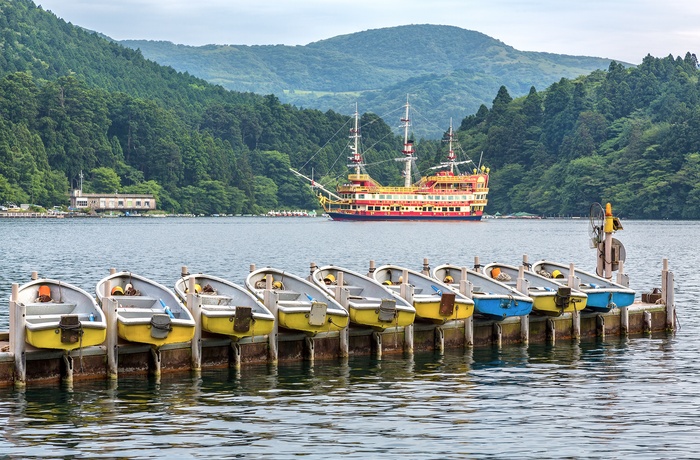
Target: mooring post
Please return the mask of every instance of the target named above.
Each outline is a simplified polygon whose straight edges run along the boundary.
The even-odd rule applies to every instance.
[[[413,305],[414,288],[408,283],[408,274],[407,270],[404,270],[402,281],[400,288],[400,296]],[[412,324],[404,327],[404,351],[408,353],[412,354],[414,349],[414,325]],[[371,268],[373,263],[371,262]]]
[[[349,313],[349,290],[344,287],[344,273],[340,270],[336,272],[335,300]],[[349,321],[348,324],[339,331],[339,357],[349,357]]]
[[[31,280],[37,280],[38,278],[38,272],[36,271],[32,271],[31,274]]]
[[[158,381],[161,376],[162,362],[162,358],[160,348],[152,346],[150,349],[150,353],[153,361],[153,366],[150,370],[151,375],[153,375]]]
[[[314,338],[310,336],[306,336],[304,341],[305,345],[306,356],[306,360],[312,363],[314,362],[315,358],[315,343]]]
[[[62,379],[63,383],[69,384],[69,385],[73,383],[74,379],[74,361],[69,351],[65,351],[62,357],[64,365],[64,374],[62,375]]]
[[[14,356],[15,368],[14,381],[15,387],[26,387],[26,347],[25,343],[26,311],[26,306],[18,301],[19,287],[19,283],[13,283],[9,305],[10,321],[9,347]]]
[[[572,314],[572,338],[579,339],[581,334],[580,317],[580,311],[574,305],[574,310]],[[573,290],[578,290],[580,286],[580,278],[575,275],[575,266],[572,262],[569,267],[568,287],[569,287]]]
[[[318,268],[316,263],[312,261],[309,266],[309,275],[307,279],[308,281],[313,282],[313,274],[316,270]]]
[[[249,272],[251,273],[255,271],[256,269],[256,265],[254,264],[250,264],[249,267]]]
[[[374,345],[375,356],[377,359],[381,359],[382,355],[382,337],[381,332],[376,331],[372,331],[372,341]]]
[[[425,276],[430,276],[430,269],[429,260],[428,258],[424,258],[423,261],[422,274],[427,275]]]
[[[106,325],[106,362],[108,378],[114,380],[118,379],[118,318],[117,314],[118,302],[115,298],[111,296],[111,281],[107,280],[104,284],[103,300],[102,305],[103,311],[105,315]]]
[[[268,357],[271,362],[276,364],[278,360],[278,329],[279,325],[278,312],[278,293],[274,292],[272,288],[272,276],[266,276],[266,285],[264,293],[264,304],[272,314],[274,317],[274,323],[271,331],[268,337],[268,351],[269,353]]]
[[[520,265],[518,273],[518,277],[516,281],[516,290],[525,296],[529,296],[529,282],[524,276],[524,272],[525,268],[524,265]],[[529,315],[523,315],[520,317],[521,335],[521,342],[525,344],[529,343]]]
[[[629,313],[628,308],[629,307],[625,306],[620,308],[620,327],[621,331],[620,332],[623,337],[629,334]]]
[[[664,301],[666,310],[666,331],[675,331],[676,326],[675,321],[675,310],[674,287],[674,273],[668,269],[668,259],[664,258],[663,260],[662,281],[662,297]]]
[[[109,270],[109,274],[112,275],[116,273],[116,268],[112,267]]]
[[[523,254],[523,259],[522,266],[527,270],[529,270],[531,268],[531,264],[529,262],[529,258],[528,254]]]
[[[473,265],[474,270],[478,272],[482,272],[482,267],[480,263],[479,256],[474,256],[474,267]]]
[[[440,326],[436,326],[434,331],[435,345],[436,350],[441,354],[443,354],[445,350],[444,333],[444,329]]]
[[[202,313],[201,298],[195,290],[196,280],[196,276],[192,275],[187,279],[187,292],[186,296],[187,306],[193,318],[195,325],[194,334],[191,343],[191,362],[192,370],[197,371],[201,371],[202,339]],[[186,266],[182,268],[186,271]]]
[[[472,293],[473,285],[468,279],[468,276],[466,267],[461,267],[461,273],[459,287],[459,292],[464,295],[471,299],[473,297]],[[464,330],[465,346],[473,346],[473,316],[470,316],[464,320]]]
[[[375,262],[374,260],[370,260],[369,263],[369,267],[367,275],[368,277],[373,278],[373,273],[374,273],[376,269]]]

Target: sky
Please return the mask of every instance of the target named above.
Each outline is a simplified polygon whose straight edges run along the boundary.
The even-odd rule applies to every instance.
[[[483,33],[519,50],[602,57],[638,65],[647,54],[657,57],[684,56],[687,51],[700,55],[700,0],[374,0],[75,0],[34,0],[38,4],[68,22],[106,35],[117,40],[136,39],[159,40],[194,46],[209,44],[252,45],[302,45],[336,36],[374,29],[412,24],[433,24],[454,26]]]

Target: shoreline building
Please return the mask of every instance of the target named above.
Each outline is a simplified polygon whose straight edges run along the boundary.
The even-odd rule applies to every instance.
[[[116,193],[110,194],[100,194],[84,193],[79,189],[75,189],[71,191],[70,200],[70,207],[73,209],[91,209],[97,212],[104,211],[115,211],[130,212],[139,211],[144,212],[151,211],[156,209],[156,201],[154,195],[142,194],[120,194]]]

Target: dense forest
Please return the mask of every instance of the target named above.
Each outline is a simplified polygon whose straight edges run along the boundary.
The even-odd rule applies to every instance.
[[[192,213],[256,213],[277,208],[308,208],[317,206],[309,187],[287,172],[291,165],[331,186],[345,176],[350,117],[331,111],[323,112],[282,104],[276,96],[234,92],[144,59],[140,53],[66,23],[27,0],[0,0],[0,203],[31,203],[48,206],[67,203],[67,194],[83,170],[86,190],[98,192],[146,192],[155,194],[161,210]],[[617,213],[628,218],[700,218],[700,72],[695,56],[689,53],[685,57],[647,58],[638,66],[629,68],[614,62],[606,69],[573,79],[564,78],[545,89],[514,99],[502,85],[489,107],[483,105],[471,116],[466,109],[457,134],[464,154],[492,168],[488,213],[524,211],[547,215],[585,215],[592,201],[613,201]],[[402,180],[394,158],[402,142],[385,121],[371,112],[361,116],[362,138],[370,173],[383,184],[399,184]],[[422,170],[444,158],[445,146],[440,141],[416,138],[419,166]]]
[[[146,58],[202,78],[231,90],[277,95],[281,101],[303,107],[351,114],[357,102],[363,109],[387,118],[409,92],[415,105],[421,108],[421,115],[434,123],[424,123],[414,128],[417,136],[438,138],[450,118],[461,119],[466,114],[475,112],[481,104],[490,102],[500,86],[505,85],[514,96],[526,95],[531,86],[543,88],[564,77],[572,78],[608,67],[611,59],[520,51],[482,33],[446,25],[415,24],[359,32],[335,37],[300,46],[270,45],[210,45],[195,47],[160,41],[126,40],[119,43],[141,51]]]

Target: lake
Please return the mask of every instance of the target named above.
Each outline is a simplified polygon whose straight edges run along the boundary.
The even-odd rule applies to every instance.
[[[0,456],[83,458],[240,458],[338,457],[357,458],[413,458],[516,457],[549,458],[696,457],[697,416],[700,405],[699,323],[693,309],[700,290],[698,238],[700,222],[622,221],[624,229],[615,235],[626,247],[625,270],[638,293],[661,285],[662,258],[667,257],[676,280],[676,300],[680,329],[677,333],[586,341],[557,341],[555,346],[542,344],[450,350],[444,354],[418,353],[412,356],[355,357],[342,361],[246,366],[239,370],[205,370],[200,374],[166,374],[158,381],[144,377],[121,378],[116,382],[78,382],[73,385],[29,385],[26,390],[0,389],[0,416],[4,420]],[[11,283],[28,281],[32,271],[78,285],[90,292],[111,267],[138,273],[172,287],[184,264],[193,272],[212,273],[242,284],[251,264],[273,266],[306,276],[310,262],[335,264],[365,273],[371,260],[419,269],[427,256],[432,267],[444,262],[471,265],[475,255],[484,263],[496,261],[518,264],[527,253],[531,261],[546,258],[593,270],[596,252],[589,248],[588,220],[488,220],[476,223],[438,223],[332,222],[322,218],[137,218],[38,220],[0,219],[0,329],[8,330],[8,301]]]

